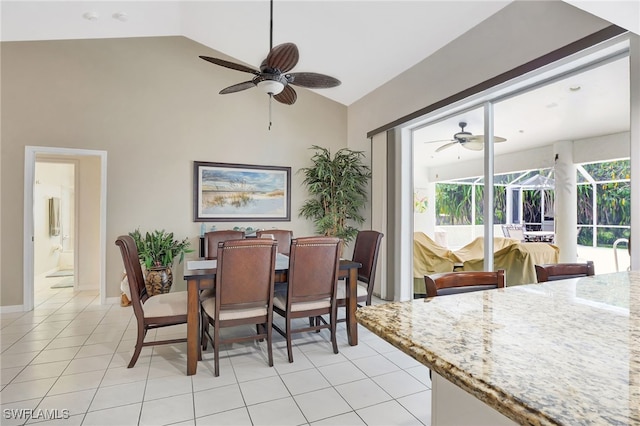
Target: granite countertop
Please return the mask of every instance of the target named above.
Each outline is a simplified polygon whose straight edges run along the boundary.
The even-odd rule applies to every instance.
[[[364,307],[357,310],[356,315],[359,323],[429,367],[437,373],[518,423],[535,425],[554,424],[608,424],[640,426],[640,272],[621,272],[582,278],[511,287],[501,289]]]

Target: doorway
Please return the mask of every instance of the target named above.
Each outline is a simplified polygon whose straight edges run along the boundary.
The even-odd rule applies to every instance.
[[[75,195],[77,160],[64,158],[37,155],[34,173],[34,194],[33,201],[34,231],[34,286],[36,294],[41,290],[48,288],[63,288],[72,287],[77,290],[78,284],[75,258],[77,254],[75,247],[75,238],[77,231],[76,211],[77,207]]]
[[[38,274],[62,271],[72,277],[74,290],[99,290],[101,304],[106,304],[106,151],[29,146],[25,148],[24,211],[24,261],[23,266],[24,280],[23,311],[33,310],[35,278]]]

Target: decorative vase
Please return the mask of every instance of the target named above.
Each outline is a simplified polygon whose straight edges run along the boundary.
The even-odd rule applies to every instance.
[[[170,291],[172,284],[172,273],[171,268],[163,266],[159,267],[153,267],[148,269],[145,281],[148,296],[154,296],[154,295],[167,293]]]

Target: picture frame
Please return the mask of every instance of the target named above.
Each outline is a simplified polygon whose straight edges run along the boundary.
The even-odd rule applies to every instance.
[[[194,161],[193,190],[194,222],[241,221],[290,221],[291,205],[291,167],[268,166]]]

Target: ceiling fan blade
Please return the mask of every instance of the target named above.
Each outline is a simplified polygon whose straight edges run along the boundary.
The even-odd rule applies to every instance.
[[[459,142],[457,141],[452,141],[437,148],[435,152],[439,152],[443,151],[443,150],[455,145]]]
[[[198,56],[202,59],[211,63],[228,68],[257,75],[260,74],[260,71],[247,66],[220,59],[211,57],[203,56]]]
[[[484,148],[484,143],[479,141],[467,140],[466,141],[462,141],[460,142],[463,147],[470,150],[476,151],[480,151]]]
[[[477,142],[484,143],[484,135],[471,135],[473,136],[465,137],[464,139],[469,142]],[[507,140],[506,139],[502,137],[494,136],[494,143],[504,142]]]
[[[457,142],[456,140],[452,139],[446,139],[442,140],[438,140],[428,141],[424,141],[425,144],[436,143],[453,142]]]
[[[297,99],[297,93],[292,87],[288,85],[284,87],[283,91],[278,94],[272,97],[279,102],[287,105],[291,105],[295,103]]]
[[[218,93],[221,94],[226,94],[238,92],[244,90],[255,87],[256,86],[254,82],[252,81],[244,81],[246,82],[239,83],[228,87],[223,89]]]
[[[286,76],[290,84],[308,88],[329,88],[338,86],[342,83],[338,79],[322,74],[311,72],[299,72],[297,73],[291,73]]]
[[[285,73],[292,69],[297,63],[299,59],[299,54],[297,46],[293,43],[283,43],[271,49],[261,68],[265,71],[264,67],[271,69],[278,69],[281,73]]]

